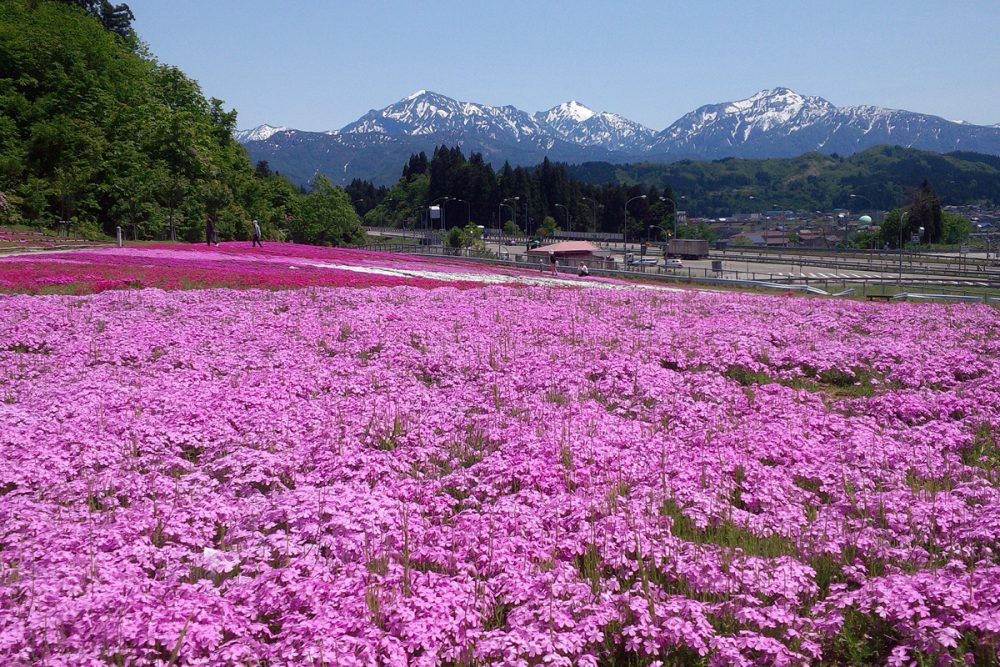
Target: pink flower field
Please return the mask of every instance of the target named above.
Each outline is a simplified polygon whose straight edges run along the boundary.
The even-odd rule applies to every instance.
[[[0,294],[0,664],[345,665],[995,665],[1000,631],[1000,317],[990,306],[861,303],[731,294],[522,286],[423,289],[419,283],[311,267],[289,270],[288,249],[245,262],[223,249],[189,249],[212,277],[231,270],[239,287],[269,287],[268,256],[286,273],[317,273],[299,289],[128,289],[82,295]],[[48,257],[68,261],[65,275],[128,276],[136,262],[96,251]],[[322,263],[384,263],[372,254],[315,250]],[[1,263],[10,291],[33,291],[26,284],[10,258]],[[169,273],[170,254],[159,265],[146,255],[144,286]],[[372,286],[346,290],[348,274]],[[118,275],[93,269],[121,265]]]
[[[59,253],[37,253],[0,257],[0,293],[55,293],[84,294],[116,289],[131,289],[151,287],[170,290],[215,287],[285,289],[311,286],[358,287],[412,285],[422,287],[438,287],[442,282],[421,277],[392,275],[345,270],[344,266],[373,269],[391,267],[402,269],[426,269],[432,266],[425,258],[408,258],[360,250],[327,248],[294,244],[269,243],[264,249],[249,251],[245,243],[227,243],[220,246],[164,244],[121,248],[114,247]],[[438,270],[461,267],[462,272],[477,271],[476,265],[441,262],[439,258],[433,265]],[[455,286],[475,286],[475,281],[450,281]]]

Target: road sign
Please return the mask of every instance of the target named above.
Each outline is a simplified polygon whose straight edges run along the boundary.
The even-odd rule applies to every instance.
[[[961,255],[962,254],[968,254],[971,248],[967,245],[961,245],[959,250]]]
[[[916,244],[920,243],[920,235],[918,234],[912,234],[911,237],[911,243]]]

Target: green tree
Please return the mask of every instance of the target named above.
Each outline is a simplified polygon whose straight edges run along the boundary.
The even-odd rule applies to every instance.
[[[507,220],[503,225],[503,234],[510,236],[522,236],[524,233],[518,225],[514,224],[511,220]]]
[[[127,4],[121,3],[116,5],[106,0],[62,0],[68,4],[77,6],[99,21],[104,28],[115,33],[124,38],[133,36],[131,22],[135,20],[134,15]]]
[[[294,241],[304,243],[338,246],[362,242],[363,236],[359,219],[345,192],[341,189],[334,187],[326,177],[320,175],[313,180],[311,190],[303,199],[290,227],[291,236]]]
[[[256,164],[254,169],[256,177],[262,178],[266,178],[272,175],[272,170],[271,172],[270,166],[267,160],[259,160]]]
[[[285,178],[269,170],[255,169],[254,176],[247,185],[243,197],[249,218],[259,220],[264,239],[277,240],[286,240],[285,220],[289,216],[294,217],[300,196],[293,185]],[[249,234],[249,225],[246,230]]]
[[[881,223],[878,235],[878,243],[883,247],[898,248],[901,240],[904,244],[909,243],[911,232],[917,228],[914,224],[910,210],[894,209],[887,214]]]
[[[8,225],[13,224],[19,224],[21,220],[18,214],[18,210],[12,198],[2,191],[0,191],[0,224]]]
[[[157,174],[154,189],[154,198],[161,209],[166,215],[167,238],[174,242],[178,237],[178,229],[183,221],[181,214],[186,199],[191,188],[190,182],[184,175],[171,171],[163,161],[156,161],[153,167]]]
[[[420,175],[426,175],[429,168],[429,162],[425,153],[422,151],[418,154],[412,154],[409,159],[408,163],[404,167],[402,174],[402,180],[409,180],[414,177]]]
[[[402,179],[387,192],[376,207],[369,211],[365,218],[370,224],[374,224],[395,227],[415,228],[423,222],[428,200],[429,184],[429,177],[422,173],[415,173]]]
[[[924,228],[920,243],[928,244],[941,242],[943,230],[941,205],[939,197],[932,190],[927,179],[924,179],[913,198],[910,207],[910,226],[914,229]]]
[[[553,236],[559,229],[555,219],[551,216],[545,216],[537,231],[537,235],[543,238],[547,238]]]
[[[678,226],[677,231],[677,238],[682,239],[703,239],[711,241],[718,237],[706,223],[700,222],[689,222],[683,225]]]
[[[851,236],[849,244],[851,248],[864,249],[880,248],[881,238],[880,230],[871,230],[865,229],[858,232]]]
[[[458,227],[452,227],[444,237],[444,245],[450,248],[457,249],[463,247],[465,238],[462,229]]]
[[[962,244],[969,240],[972,229],[972,224],[970,220],[964,217],[947,211],[942,211],[942,235],[941,242],[945,244],[952,245]]]
[[[216,98],[206,99],[197,83],[175,67],[159,64],[130,34],[131,13],[127,7],[102,0],[6,0],[0,10],[0,188],[7,193],[19,217],[37,226],[50,226],[60,219],[78,220],[78,229],[100,229],[111,235],[119,224],[141,238],[201,238],[206,211],[218,215],[220,238],[238,238],[244,234],[251,215],[265,215],[281,226],[294,201],[269,202],[272,193],[283,199],[291,188],[262,187],[268,172],[256,176],[243,148],[231,138],[237,115]]]
[[[445,245],[452,248],[468,248],[476,250],[485,250],[485,243],[482,237],[482,229],[477,225],[472,222],[463,227],[454,227],[449,230],[445,237]]]

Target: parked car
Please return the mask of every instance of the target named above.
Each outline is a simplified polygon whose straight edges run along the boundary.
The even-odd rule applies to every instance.
[[[675,258],[666,258],[664,261],[664,268],[671,269],[679,269],[683,268],[683,264],[681,259]]]
[[[626,257],[626,264],[630,266],[655,266],[657,262],[656,258],[652,257],[637,257],[631,254]]]

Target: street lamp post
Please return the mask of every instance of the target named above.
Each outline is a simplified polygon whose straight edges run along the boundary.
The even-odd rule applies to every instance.
[[[569,208],[561,203],[556,203],[555,207],[564,209],[566,216],[566,221],[567,231],[571,231],[571,225]]]
[[[512,204],[504,203],[507,201],[505,200],[499,204],[498,208],[506,207],[512,211],[512,221],[513,219],[515,214],[515,210],[513,205]],[[500,215],[499,211],[498,213],[498,217]]]
[[[917,230],[917,236],[918,240],[914,249],[911,243],[910,263],[911,271],[913,268],[916,254],[919,249],[925,229],[923,226],[919,226]]]
[[[519,197],[515,196],[516,197],[509,197],[502,199],[498,208],[498,218],[500,214],[499,207],[507,206],[512,212],[512,223],[516,228],[516,210],[515,206],[506,204],[506,202],[511,201],[515,202],[519,201]]]
[[[627,217],[628,213],[627,211],[629,203],[636,200],[643,199],[647,199],[647,195],[640,195],[638,196],[627,199],[624,207],[623,236],[623,250],[625,263],[627,263],[628,252],[627,245]]]
[[[873,209],[871,200],[864,196],[853,193],[849,194],[849,199],[863,199],[868,203],[870,212],[875,213],[874,207]],[[875,248],[875,238],[873,234],[871,237],[871,243],[869,264],[872,265]],[[871,233],[871,229],[872,221],[867,222],[869,235]],[[860,224],[864,219],[859,217],[858,220]],[[873,220],[874,215],[869,217]]]
[[[435,199],[430,203],[429,208],[434,206],[436,202],[440,201],[444,203],[451,199],[449,196],[443,196]],[[443,234],[445,230],[445,211],[443,205],[441,208],[441,228]],[[432,224],[430,214],[428,210],[428,227],[432,229]]]
[[[673,220],[673,231],[672,238],[677,238],[677,209],[678,205],[674,199],[667,197],[659,197],[660,201],[666,202],[670,202],[673,208],[673,212],[672,216]],[[686,198],[683,195],[679,198],[684,199]]]
[[[903,258],[902,254],[903,250],[903,238],[904,222],[910,211],[905,211],[900,215],[899,228],[899,266],[898,279],[897,283],[901,285],[901,281],[903,262]]]
[[[467,227],[471,222],[471,206],[469,201],[459,198],[450,198],[451,201],[456,201],[465,203],[467,207]]]
[[[517,202],[520,197],[509,197],[502,199],[498,207],[498,224],[500,224],[499,219],[501,214],[500,212],[500,208],[505,207],[509,208],[512,212],[512,224],[516,227],[516,210],[515,205],[505,203],[511,201]],[[499,257],[500,245],[500,239],[503,235],[498,233],[498,255]],[[500,230],[502,233],[502,226]]]

